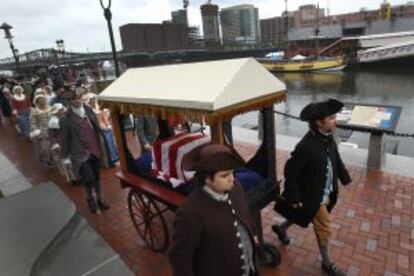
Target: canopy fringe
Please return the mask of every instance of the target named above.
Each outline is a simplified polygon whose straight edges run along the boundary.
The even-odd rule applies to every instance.
[[[174,107],[149,105],[126,103],[122,103],[100,100],[104,108],[108,108],[113,112],[118,111],[122,114],[132,114],[136,116],[157,116],[165,119],[171,117],[175,119],[184,118],[189,121],[198,123],[205,122],[208,124],[213,124],[219,121],[225,121],[229,120],[235,116],[238,115],[266,107],[285,101],[287,97],[286,91],[281,91],[267,96],[247,101],[215,111],[207,111]]]

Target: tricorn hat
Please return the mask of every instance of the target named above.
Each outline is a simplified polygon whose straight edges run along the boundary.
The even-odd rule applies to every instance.
[[[231,170],[245,165],[245,161],[243,159],[232,147],[224,145],[210,143],[199,147],[198,147],[185,155],[183,159],[183,163],[182,166],[185,171],[212,172]]]
[[[328,100],[320,102],[312,103],[303,108],[300,114],[300,119],[303,121],[312,121],[324,118],[337,113],[343,108],[344,104],[341,102],[335,99],[328,99]]]

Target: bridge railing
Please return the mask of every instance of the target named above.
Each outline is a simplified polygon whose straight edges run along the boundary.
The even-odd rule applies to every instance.
[[[85,60],[105,59],[104,58],[111,59],[111,53],[103,52],[87,53],[65,52],[60,52],[54,49],[39,49],[41,50],[32,51],[18,56],[18,60],[21,65],[37,63],[42,64],[51,64],[55,63],[59,60],[64,60],[67,62],[79,62]],[[9,58],[0,59],[0,66],[13,66],[15,62],[14,57],[7,57]]]
[[[363,51],[359,51],[358,54],[358,58],[360,62],[370,62],[380,60],[402,57],[414,54],[414,41],[412,42],[404,45],[400,45],[393,47],[389,47],[385,48],[381,47],[380,49],[371,49]]]

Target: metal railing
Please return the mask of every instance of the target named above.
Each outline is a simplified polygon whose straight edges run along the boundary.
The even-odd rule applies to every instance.
[[[414,133],[405,133],[397,132],[393,131],[395,132],[389,132],[385,133],[386,135],[394,137],[409,138],[414,138]],[[292,119],[296,120],[301,121],[299,117],[294,115],[275,110],[274,113],[282,116],[286,118]],[[364,131],[364,130],[357,129],[359,130],[354,130],[352,131],[365,132],[369,132],[368,130]],[[339,125],[338,128],[341,128]]]

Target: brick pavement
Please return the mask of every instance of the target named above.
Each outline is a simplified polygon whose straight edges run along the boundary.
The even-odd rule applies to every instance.
[[[348,166],[354,181],[348,187],[341,189],[339,202],[333,212],[334,224],[332,255],[339,265],[351,275],[414,275],[414,179],[373,171],[368,171],[363,168]],[[11,160],[33,185],[53,180],[75,203],[80,213],[86,217],[89,222],[120,255],[129,266],[140,275],[170,275],[170,270],[166,256],[147,249],[136,233],[128,214],[126,203],[127,190],[122,190],[114,174],[118,168],[103,171],[102,176],[104,193],[112,208],[106,213],[93,215],[88,212],[83,188],[67,185],[56,170],[44,170],[36,163],[30,142],[15,135],[14,130],[6,123],[0,126],[0,151]],[[272,233],[270,227],[273,223],[282,221],[269,206],[262,211],[264,235],[266,240],[279,248],[282,256],[282,264],[276,268],[263,268],[263,275],[321,275],[319,254],[312,228],[304,229],[294,226],[290,230],[293,243],[286,247],[281,245]],[[289,153],[277,151],[278,172],[280,172]],[[250,145],[238,144],[238,148],[244,157],[250,155],[255,151]],[[171,212],[167,217],[170,228],[173,216]]]

